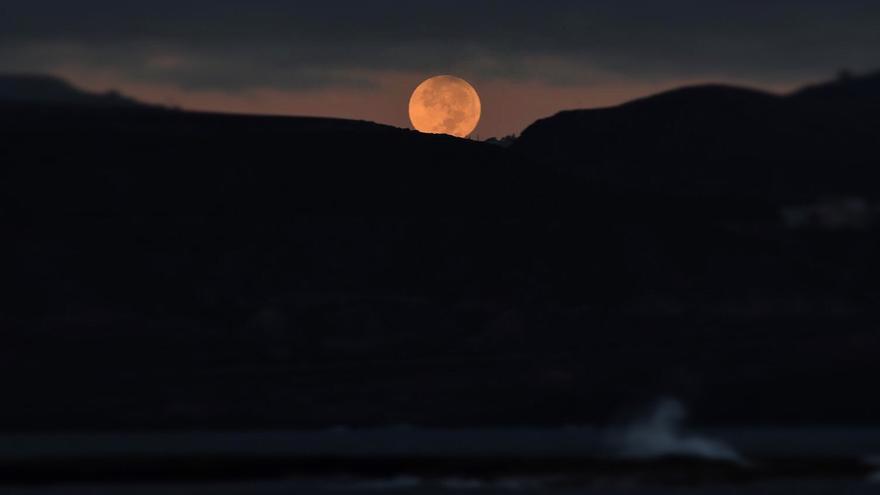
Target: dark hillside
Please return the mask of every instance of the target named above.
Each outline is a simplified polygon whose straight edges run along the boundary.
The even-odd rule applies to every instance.
[[[451,425],[602,422],[668,394],[694,405],[698,420],[710,423],[874,423],[880,412],[875,386],[880,294],[880,241],[870,128],[859,131],[796,99],[720,86],[673,91],[613,109],[563,113],[535,124],[510,148],[345,120],[219,115],[140,107],[114,107],[19,101],[0,104],[0,220],[3,226],[0,367],[0,429],[256,428],[403,423]]]
[[[721,85],[680,89],[608,109],[570,111],[542,120],[529,127],[514,145],[515,151],[585,179],[601,187],[629,189],[649,193],[658,191],[705,196],[728,195],[757,198],[777,204],[808,201],[822,196],[847,195],[877,196],[876,184],[880,178],[875,145],[880,139],[880,108],[875,105],[880,90],[871,77],[814,88],[785,98]],[[842,100],[832,94],[847,95]]]

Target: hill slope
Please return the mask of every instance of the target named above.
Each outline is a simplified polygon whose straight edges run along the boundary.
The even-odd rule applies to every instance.
[[[155,108],[57,105],[14,102],[0,104],[0,215],[4,231],[0,268],[6,296],[0,299],[0,384],[4,392],[0,429],[258,428],[411,423],[443,425],[566,424],[607,421],[630,409],[672,394],[693,405],[701,422],[849,423],[880,418],[880,398],[867,393],[875,382],[880,266],[874,203],[856,203],[857,222],[786,223],[757,191],[731,187],[762,172],[758,166],[734,167],[744,156],[760,158],[761,141],[773,157],[786,154],[779,142],[799,143],[806,121],[788,113],[790,99],[720,86],[673,92],[610,110],[562,114],[533,129],[524,146],[511,149],[362,122],[327,119],[257,117],[179,112]],[[620,164],[637,182],[609,167],[593,178],[579,162],[567,162],[569,140],[537,152],[541,126],[557,127],[595,130],[596,134],[576,132],[592,163]],[[850,128],[823,117],[824,133],[848,141]],[[684,185],[697,161],[703,166],[693,189],[667,187],[669,177]],[[642,155],[686,157],[694,162],[632,162]],[[844,165],[866,158],[848,147],[837,149]],[[804,215],[837,218],[838,211],[821,205]],[[824,190],[833,180],[809,183]]]
[[[50,76],[36,75],[0,74],[0,102],[23,102],[52,104],[113,107],[141,105],[132,99],[115,92],[100,94],[86,92],[76,88],[65,80]]]
[[[663,191],[704,196],[725,195],[752,197],[779,203],[803,201],[825,195],[877,195],[873,183],[880,179],[874,145],[880,138],[880,108],[873,104],[880,93],[875,76],[816,87],[785,97],[732,87],[710,86],[683,88],[609,109],[568,111],[537,122],[527,129],[513,147],[516,152],[588,180],[600,187],[648,192]]]

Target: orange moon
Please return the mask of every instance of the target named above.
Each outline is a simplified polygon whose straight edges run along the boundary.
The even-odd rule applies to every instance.
[[[421,83],[412,94],[409,105],[409,114],[413,127],[422,133],[447,134],[463,138],[470,135],[476,128],[480,120],[482,110],[479,95],[473,86],[463,79],[447,75],[441,75],[429,79]]]

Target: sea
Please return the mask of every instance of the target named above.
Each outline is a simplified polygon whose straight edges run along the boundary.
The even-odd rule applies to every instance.
[[[21,433],[0,435],[0,495],[76,495],[314,494],[582,494],[711,495],[732,494],[880,494],[880,428],[832,427],[799,428],[761,427],[694,430],[682,427],[675,404],[668,404],[637,423],[619,427],[433,429],[402,425],[370,429],[339,427],[311,431],[137,432]]]

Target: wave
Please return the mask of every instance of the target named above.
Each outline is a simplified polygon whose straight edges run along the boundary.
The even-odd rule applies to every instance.
[[[715,461],[731,462],[743,465],[749,464],[735,449],[721,441],[685,432],[684,425],[688,412],[682,403],[674,399],[664,399],[659,402],[648,416],[639,419],[625,428],[611,431],[607,438],[616,456],[627,459],[654,459],[664,457],[689,457]]]

